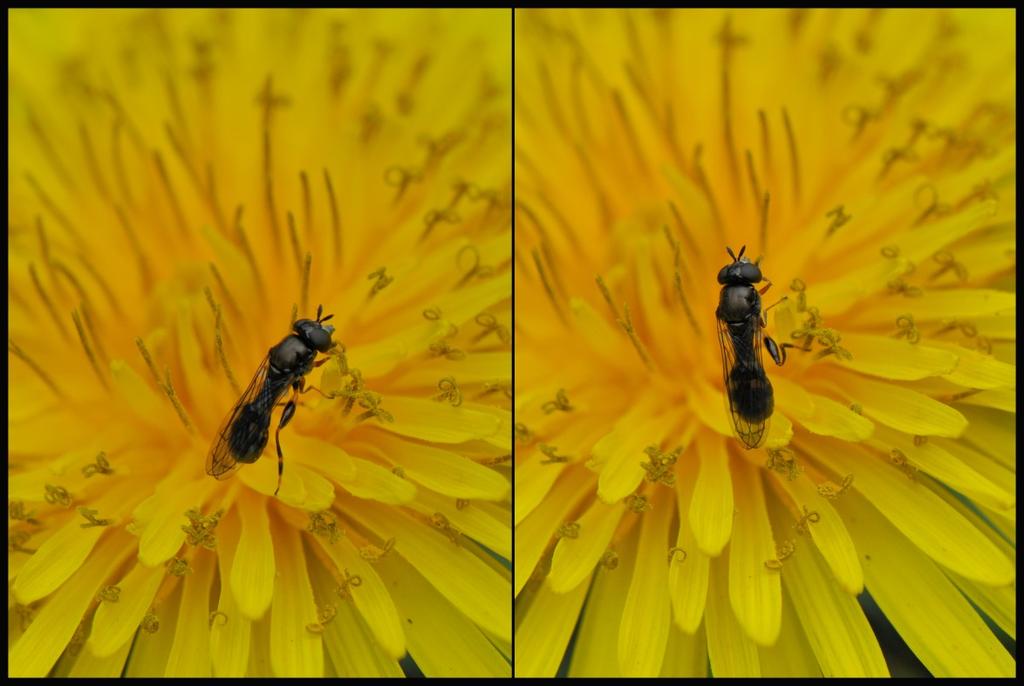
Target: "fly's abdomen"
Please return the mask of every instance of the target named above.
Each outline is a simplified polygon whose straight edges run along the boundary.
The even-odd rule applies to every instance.
[[[230,429],[229,444],[230,449],[237,461],[248,463],[255,462],[259,457],[267,443],[269,434],[270,412],[262,408],[258,400],[245,406],[240,412]]]
[[[749,422],[760,422],[769,418],[773,411],[774,403],[772,386],[762,368],[738,365],[730,371],[729,394],[732,408],[743,418]]]

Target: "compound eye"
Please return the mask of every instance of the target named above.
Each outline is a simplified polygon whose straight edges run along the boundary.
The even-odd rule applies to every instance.
[[[312,328],[306,333],[310,342],[316,350],[323,352],[330,348],[331,342],[331,333],[322,328]]]
[[[762,275],[758,266],[752,263],[745,263],[740,266],[740,276],[746,281],[753,283],[759,283],[762,279]]]
[[[731,265],[727,265],[720,270],[717,277],[718,283],[723,285],[727,283],[728,279],[728,273]]]

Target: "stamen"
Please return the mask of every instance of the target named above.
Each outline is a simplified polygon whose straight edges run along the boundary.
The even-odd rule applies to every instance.
[[[761,191],[759,181],[757,177],[751,152],[749,148],[746,148],[745,154],[747,165],[748,176],[751,186],[754,201],[756,202],[764,197]]]
[[[539,462],[543,465],[550,464],[558,464],[567,463],[571,457],[557,454],[557,449],[554,445],[539,444],[538,449],[547,457]]]
[[[459,546],[461,539],[461,533],[458,529],[451,525],[448,519],[443,513],[435,512],[430,518],[430,522],[432,526],[440,530],[454,545]]]
[[[852,215],[846,213],[842,204],[841,204],[826,213],[826,218],[832,217],[832,220],[827,230],[827,237],[832,236],[836,230],[848,222],[852,217]]]
[[[340,218],[334,191],[329,172],[325,167],[323,171],[329,202],[331,213],[331,220],[335,262],[340,264],[342,253],[342,242]]]
[[[797,534],[802,535],[808,531],[809,524],[820,522],[820,515],[818,512],[809,510],[806,505],[802,506],[803,514],[798,520],[794,527]]]
[[[356,417],[357,421],[360,422],[373,417],[377,418],[380,423],[394,423],[394,416],[379,406],[383,398],[379,395],[368,391],[363,393],[359,399],[359,405],[367,410]]]
[[[72,310],[72,317],[82,345],[88,359],[97,377],[105,389],[110,390],[108,383],[101,370],[96,356],[92,348],[89,344],[78,310]]]
[[[44,500],[50,504],[59,505],[65,508],[69,508],[72,503],[72,498],[68,491],[63,487],[50,484],[45,484]]]
[[[673,284],[675,292],[683,308],[689,322],[694,332],[700,335],[701,331],[690,307],[689,303],[684,294],[682,284],[682,273],[683,267],[681,259],[680,243],[673,238],[667,225],[663,225],[663,232],[673,252],[674,275],[673,280]]]
[[[617,112],[621,120],[631,147],[640,167],[644,172],[649,174],[649,169],[645,157],[635,130],[623,103],[621,95],[617,89],[612,89],[611,95]]]
[[[385,557],[393,550],[396,540],[395,538],[391,538],[384,542],[384,547],[379,547],[371,543],[361,548],[360,553],[361,557],[372,563],[376,563]]]
[[[197,193],[203,196],[205,193],[202,183],[197,172],[193,166],[191,161],[169,122],[164,122],[164,130],[170,142],[172,149],[184,167]]]
[[[112,524],[114,520],[103,518],[98,518],[95,516],[99,510],[80,507],[77,510],[88,522],[79,526],[82,528],[89,528],[97,526],[108,526]]]
[[[91,309],[88,305],[87,301],[83,300],[80,304],[80,308],[83,318],[85,326],[90,338],[96,347],[99,358],[106,363],[109,359],[99,337],[91,313]]]
[[[367,297],[368,301],[390,284],[394,279],[386,274],[386,267],[381,267],[367,276],[368,280],[375,280]]]
[[[907,313],[896,318],[897,332],[892,336],[897,338],[904,337],[912,344],[918,343],[920,339],[920,332],[916,327],[913,318],[911,314]]]
[[[759,109],[758,114],[760,126],[760,136],[762,144],[762,155],[764,162],[764,168],[769,179],[773,179],[772,168],[772,160],[770,135],[767,122],[766,114],[763,109]]]
[[[925,445],[928,441],[928,437],[923,435],[915,435],[913,438],[913,442],[915,446],[919,447]]]
[[[668,204],[675,221],[683,238],[688,244],[689,251],[698,255],[702,252],[699,245],[694,239],[692,234],[687,224],[684,220],[678,208],[674,202],[670,200]]]
[[[40,282],[34,263],[29,263],[29,273],[34,286],[50,315],[51,320],[56,324],[62,336],[67,336],[67,331],[62,319],[58,316],[57,311],[52,301]]]
[[[557,391],[555,400],[545,402],[542,406],[542,411],[546,414],[550,414],[556,411],[570,412],[574,409],[572,405],[569,402],[564,388],[561,388]]]
[[[343,533],[338,527],[337,519],[329,510],[308,513],[310,520],[306,530],[317,535],[327,539],[331,544],[335,543],[342,537]]]
[[[449,376],[443,378],[439,381],[437,386],[441,393],[434,396],[434,400],[439,401],[447,400],[453,407],[457,407],[461,405],[463,400],[462,396],[462,392],[459,388],[454,377]]]
[[[24,521],[27,523],[40,526],[41,522],[33,517],[35,513],[34,511],[30,512],[25,512],[25,503],[21,501],[11,501],[9,504],[9,518],[16,521]]]
[[[705,196],[709,204],[713,217],[716,228],[720,235],[724,235],[724,226],[720,209],[711,187],[708,179],[701,162],[702,148],[702,144],[697,144],[694,153],[694,169],[697,176],[698,184]]]
[[[83,122],[79,122],[79,131],[80,137],[85,153],[86,163],[97,189],[102,197],[109,202],[112,200],[106,184],[101,173],[92,143],[88,131]]]
[[[534,247],[531,251],[535,267],[541,279],[546,294],[556,314],[563,324],[569,325],[562,310],[561,304],[556,295],[541,258],[540,252]]]
[[[203,516],[198,508],[193,508],[184,513],[190,523],[180,527],[186,533],[188,543],[194,546],[201,546],[210,550],[216,549],[216,540],[214,532],[224,511],[220,509],[211,515]]]
[[[15,531],[10,533],[9,538],[9,552],[21,552],[29,554],[37,552],[37,549],[25,547],[25,543],[31,538],[32,533],[25,531]],[[40,523],[36,520],[30,520],[36,524]]]
[[[290,240],[294,258],[296,262],[297,270],[300,274],[302,272],[303,258],[293,213],[289,210],[286,215]]]
[[[308,177],[304,169],[299,171],[300,183],[302,191],[303,205],[303,214],[305,235],[307,240],[311,240],[312,234],[312,215],[311,194]]]
[[[460,511],[464,509],[470,505],[470,500],[466,499],[456,499],[456,509]]]
[[[248,262],[258,289],[264,300],[266,300],[267,296],[265,284],[260,270],[248,239],[246,231],[241,223],[242,213],[242,205],[236,211],[236,222],[235,226],[239,239],[239,243]],[[237,314],[238,310],[234,308]],[[226,286],[224,289],[227,292]]]
[[[602,556],[600,563],[609,571],[616,569],[619,563],[619,557],[615,551],[608,549]]]
[[[617,322],[626,333],[633,345],[635,349],[649,371],[653,371],[653,365],[645,347],[637,335],[631,319],[628,304],[624,304],[624,317],[620,318],[609,291],[602,277],[598,275],[596,282],[610,308]]]
[[[336,590],[337,594],[344,599],[351,600],[351,589],[361,586],[362,580],[360,576],[350,574],[349,570],[346,568],[342,571],[343,577],[338,588]]]
[[[90,463],[82,468],[83,475],[88,478],[96,474],[111,475],[114,470],[112,469],[104,451],[100,451],[97,456],[95,463]]]
[[[25,177],[27,181],[43,206],[56,220],[65,230],[74,241],[82,252],[87,252],[87,247],[78,229],[56,205],[31,174],[26,174]]]
[[[897,449],[890,449],[890,461],[905,474],[911,481],[916,481],[918,471],[918,467],[910,463],[903,452]]]
[[[166,562],[165,566],[168,573],[173,576],[182,577],[186,574],[190,574],[193,571],[186,559],[174,557]]]
[[[682,447],[677,448],[670,453],[661,452],[656,445],[648,446],[644,451],[650,461],[641,463],[641,467],[646,471],[645,480],[654,483],[660,483],[671,487],[675,485],[676,481],[674,470],[674,465],[682,452]]]
[[[280,238],[280,230],[276,211],[276,207],[273,190],[273,181],[271,163],[271,146],[269,129],[265,126],[263,132],[263,148],[264,168],[263,172],[264,188],[264,202],[271,229],[271,236],[274,245],[278,245]]]
[[[788,480],[792,481],[799,477],[803,472],[803,468],[797,463],[795,454],[790,448],[770,448],[767,450],[768,456],[766,467],[770,469],[786,476]]]
[[[220,273],[216,266],[212,261],[209,265],[211,272],[221,291],[224,295],[227,304],[236,316],[240,316],[240,311]]]
[[[75,191],[77,190],[76,184],[64,165],[60,157],[57,153],[33,111],[29,108],[28,115],[28,124],[30,130],[36,138],[47,160],[56,172],[62,183],[68,190]]]
[[[575,521],[572,521],[561,524],[555,534],[555,538],[560,538],[577,539],[580,534],[581,527],[579,523]]]
[[[214,301],[212,293],[208,287],[204,287],[204,292],[215,317],[215,348],[218,359],[236,395],[241,395],[241,390],[236,378],[233,373],[227,360],[223,343],[222,330],[222,314],[220,306]]]
[[[586,177],[592,188],[599,207],[602,226],[610,228],[613,223],[613,214],[609,203],[608,196],[602,187],[595,170],[596,166],[588,159],[582,146],[578,142],[574,147],[577,157]]]
[[[13,354],[27,364],[32,371],[59,397],[63,398],[64,394],[44,370],[18,346],[11,340],[9,340],[9,352]]]
[[[153,153],[155,162],[162,185],[168,197],[176,223],[183,237],[189,237],[189,231],[176,193],[174,189],[159,151],[154,150]]]
[[[437,321],[441,319],[442,315],[441,309],[435,306],[427,309],[423,310],[422,315],[427,319],[433,321]]]
[[[138,236],[128,218],[119,206],[115,206],[115,210],[117,215],[139,264],[140,275],[144,284],[148,287],[153,283],[152,270],[146,255],[139,241]]]
[[[227,624],[229,620],[228,615],[221,611],[212,611],[209,616],[209,625],[211,628],[216,624],[219,626],[223,626]],[[223,620],[217,624],[217,619]]]
[[[207,177],[207,185],[205,197],[219,229],[223,233],[227,233],[227,225],[217,191],[213,164],[208,162],[206,167]]]
[[[309,304],[309,290],[311,270],[312,256],[310,252],[306,252],[302,267],[301,294],[302,311],[308,311]]]
[[[765,192],[761,206],[760,219],[760,228],[759,235],[762,252],[766,252],[767,248],[767,235],[768,213],[770,198],[769,192]]]
[[[514,424],[514,433],[516,440],[522,443],[529,443],[533,437],[532,431],[523,423],[519,422]]]
[[[688,556],[686,550],[677,546],[669,548],[668,555],[668,561],[670,565],[674,560],[681,564],[685,562]]]
[[[113,585],[106,585],[97,593],[97,600],[101,602],[108,602],[115,603],[119,601],[121,589],[119,586]]]
[[[458,252],[456,256],[456,261],[459,269],[465,269],[462,265],[462,254],[470,254],[473,261],[460,280],[454,288],[460,288],[473,278],[486,278],[494,274],[494,267],[489,265],[481,266],[479,250],[473,245],[464,245]]]
[[[937,251],[933,256],[933,260],[942,266],[929,277],[929,281],[934,281],[949,270],[953,270],[960,281],[963,282],[967,281],[968,275],[966,267],[961,262],[956,261],[952,253],[946,250]]]
[[[492,313],[481,313],[476,316],[474,320],[477,324],[484,328],[484,331],[476,336],[473,341],[478,342],[491,333],[495,334],[503,344],[507,344],[511,342],[511,334],[508,328],[498,322]]]
[[[828,500],[834,500],[848,490],[852,485],[854,478],[853,474],[848,474],[843,479],[840,486],[831,481],[827,480],[817,485],[817,493]]]
[[[799,203],[801,194],[801,177],[797,146],[787,109],[783,107],[782,112],[790,154],[790,158],[794,189],[795,199]]]
[[[625,501],[629,510],[638,515],[652,509],[649,499],[644,495],[634,493],[628,496]]]
[[[160,623],[157,615],[152,612],[148,612],[143,619],[140,625],[143,630],[151,634],[156,633],[159,629]]]
[[[545,96],[544,100],[547,104],[552,118],[561,134],[563,140],[571,140],[572,137],[566,123],[565,119],[559,106],[560,101],[556,90],[552,82],[551,77],[546,64],[541,59],[537,66],[541,84]]]

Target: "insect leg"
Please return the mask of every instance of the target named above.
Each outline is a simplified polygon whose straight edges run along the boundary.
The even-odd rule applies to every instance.
[[[763,288],[759,289],[759,293],[763,295],[771,287],[772,283],[769,279],[765,279],[767,283],[766,284]]]
[[[274,495],[277,495],[280,487],[283,473],[283,454],[280,443],[280,430],[286,426],[294,415],[296,407],[295,399],[298,394],[298,384],[293,384],[293,394],[292,399],[288,401],[283,411],[277,428],[275,434],[276,445],[278,457],[278,481]]]
[[[810,347],[804,347],[788,343],[778,344],[768,336],[764,335],[764,344],[772,358],[778,366],[782,366],[785,362],[787,358],[786,349],[791,348],[806,352],[810,352]]]

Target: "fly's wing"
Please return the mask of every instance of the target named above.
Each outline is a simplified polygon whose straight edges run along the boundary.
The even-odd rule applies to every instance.
[[[763,336],[759,321],[753,318],[748,325],[751,329],[747,332],[752,346],[748,349],[744,340],[738,352],[727,323],[718,318],[719,342],[723,365],[723,379],[728,408],[737,437],[749,448],[761,447],[768,432],[769,422],[773,407],[773,391],[765,373],[762,360]]]
[[[220,480],[228,478],[244,463],[255,461],[266,442],[266,426],[269,426],[271,412],[277,400],[290,384],[287,378],[268,383],[269,355],[264,359],[250,383],[223,422],[215,437],[206,461],[206,472]],[[236,424],[241,421],[251,424],[265,424],[263,431],[241,432],[241,440],[251,444],[241,444]],[[255,451],[255,457],[248,458]]]

